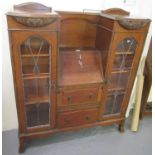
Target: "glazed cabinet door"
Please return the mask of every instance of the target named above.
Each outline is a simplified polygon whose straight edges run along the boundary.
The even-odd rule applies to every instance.
[[[22,130],[31,131],[41,130],[53,128],[55,123],[55,114],[56,92],[55,88],[56,84],[56,67],[57,53],[56,55],[57,47],[57,36],[56,32],[46,32],[22,31],[14,32],[11,33],[12,39],[12,56],[14,67],[15,76],[16,90],[16,94],[18,113],[19,120]],[[19,119],[22,118],[22,121]]]
[[[135,76],[137,70],[138,64],[140,58],[143,45],[144,41],[144,35],[142,34],[129,34],[124,33],[120,34],[116,34],[113,41],[111,51],[108,62],[108,66],[106,74],[106,97],[102,108],[102,114],[101,114],[105,119],[111,117],[116,117],[116,115],[120,116],[124,114],[126,110],[132,87]]]

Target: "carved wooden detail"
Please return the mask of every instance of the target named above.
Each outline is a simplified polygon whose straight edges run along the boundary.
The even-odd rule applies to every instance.
[[[144,20],[146,21],[142,20],[138,20],[128,19],[124,19],[122,20],[118,20],[118,22],[121,26],[125,28],[125,29],[134,30],[140,29],[147,25],[150,21],[151,20]]]
[[[51,18],[49,17],[36,17],[38,18],[34,17],[36,18],[30,17],[15,17],[17,16],[13,17],[15,20],[21,24],[32,27],[39,27],[47,25],[55,21],[57,19],[52,17]]]
[[[124,10],[119,8],[109,8],[111,9],[103,10],[102,13],[104,13],[112,15],[121,15],[126,16],[130,14],[130,12]]]
[[[30,3],[23,3],[18,5],[14,5],[14,10],[22,11],[31,12],[52,12],[52,8],[50,7],[48,7],[42,4],[33,2],[28,2]]]

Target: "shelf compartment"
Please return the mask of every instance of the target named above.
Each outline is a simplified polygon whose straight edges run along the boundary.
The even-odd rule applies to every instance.
[[[49,124],[49,119],[50,121],[49,116],[50,107],[49,103],[45,103],[43,104],[34,104],[28,105],[24,108],[26,108],[26,115],[27,123],[27,127],[33,127],[42,125],[46,125]]]
[[[38,96],[34,97],[30,97],[32,98],[30,100],[26,100],[25,103],[26,105],[33,104],[37,104],[38,103],[43,104],[47,102],[51,102],[50,101],[48,94],[47,96],[40,96],[36,97]]]
[[[137,48],[137,43],[138,45],[137,40],[134,39],[136,38],[130,37],[126,37],[128,38],[124,38],[118,45],[116,51],[118,53],[126,53],[131,52],[135,53],[135,52]]]
[[[45,99],[46,97],[46,101],[49,97],[49,78],[44,78],[46,79],[38,79],[24,80],[24,97],[25,103],[30,103],[28,102],[33,103],[35,100],[37,103],[37,99],[39,102],[39,98],[43,98]]]
[[[41,53],[41,54],[45,53],[43,54],[48,54],[50,49],[50,46],[47,41],[44,40],[38,37],[34,37],[36,36],[29,38],[26,42],[21,45],[21,55],[32,54],[30,55],[35,54]]]
[[[49,72],[49,57],[24,57],[20,58],[22,59],[22,73],[25,74],[41,73],[45,73]]]
[[[131,69],[132,68],[133,58],[134,60],[134,55],[116,55],[114,59],[112,71],[113,69],[113,71],[118,70],[124,70]]]
[[[60,58],[59,63],[60,61],[59,80],[59,84],[62,85],[74,85],[92,83],[96,83],[103,82],[103,77],[101,61],[101,56],[100,51],[94,50],[88,50],[74,51],[70,50],[72,51],[60,51]]]

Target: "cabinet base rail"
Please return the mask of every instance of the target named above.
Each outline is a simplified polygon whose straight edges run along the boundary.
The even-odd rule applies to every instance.
[[[70,127],[59,129],[53,129],[46,131],[30,133],[25,133],[19,134],[19,152],[22,153],[25,151],[26,143],[27,142],[33,139],[38,138],[46,138],[52,135],[60,132],[73,131],[81,130],[81,129],[93,127],[98,126],[109,126],[114,124],[118,124],[118,129],[121,133],[124,132],[124,128],[125,118],[118,118],[116,119],[107,120],[99,121],[94,123],[88,124],[83,125],[74,127]]]

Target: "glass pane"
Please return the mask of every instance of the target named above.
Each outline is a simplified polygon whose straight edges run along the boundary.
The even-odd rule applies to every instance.
[[[49,52],[50,48],[47,42],[47,41],[41,39],[39,38],[33,37],[29,39],[26,42],[21,45],[21,50],[22,68],[22,73],[25,74],[31,74],[48,73],[49,71]]]
[[[137,42],[134,38],[130,37],[131,38],[126,38],[121,41],[120,42],[116,48],[115,52],[115,56],[113,64],[112,73],[111,71],[110,81],[108,86],[108,90],[110,93],[113,92],[113,94],[109,94],[105,103],[105,110],[104,115],[120,113],[125,94],[128,83],[133,62],[135,53],[137,48]],[[120,91],[124,93],[124,94],[120,94]]]
[[[119,73],[112,73],[111,76],[109,85],[108,89],[111,90],[116,90],[114,91],[119,90],[124,90],[125,92],[125,88],[126,89],[130,74],[130,72],[121,72]]]
[[[25,103],[30,104],[28,103],[43,102],[46,100],[49,100],[49,80],[48,78],[44,78],[38,79],[40,78],[36,78],[32,79],[24,80],[24,91]]]
[[[134,57],[135,52],[137,48],[137,41],[133,38],[126,38],[120,42],[116,49],[114,62],[113,65],[113,70],[122,70],[131,69]]]
[[[28,127],[31,127],[40,125],[44,125],[49,123],[49,103],[44,103],[42,104],[37,104],[27,105],[26,108],[27,124]]]
[[[119,94],[115,93],[113,94],[109,94],[105,103],[105,106],[104,115],[116,114],[121,112],[121,107],[123,102],[124,96],[124,94]]]
[[[116,51],[119,52],[120,52],[123,53],[121,52],[128,53],[135,53],[135,52],[137,48],[137,41],[132,37],[128,38],[126,38],[121,41],[117,47]]]
[[[23,57],[22,60],[22,64],[23,74],[30,74],[35,73],[33,74],[42,73],[48,73],[49,69],[49,57],[47,56],[43,56],[45,57],[37,56],[39,57],[33,56],[35,57]]]
[[[35,36],[34,36],[30,38],[25,42],[21,45],[21,54],[24,55],[28,55],[26,56],[33,54],[49,54],[49,47],[50,47],[47,41]]]
[[[22,69],[24,94],[24,98],[26,109],[27,127],[31,127],[41,125],[49,124],[49,119],[50,99],[49,89],[50,77],[50,63],[49,65],[50,59],[49,61],[50,56],[49,54],[50,50],[50,46],[47,41],[41,38],[34,36],[26,40],[21,46],[21,59]]]
[[[134,56],[134,54],[130,54],[128,55],[116,55],[114,61],[113,65],[113,69],[114,71],[117,70],[124,70],[131,69]],[[125,61],[123,60],[125,59]],[[124,64],[123,62],[124,61]]]

